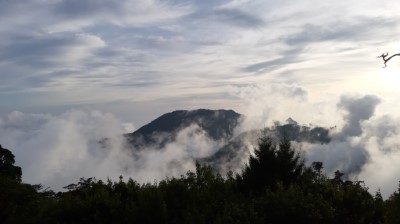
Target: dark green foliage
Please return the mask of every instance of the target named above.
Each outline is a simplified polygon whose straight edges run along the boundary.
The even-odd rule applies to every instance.
[[[21,181],[22,172],[20,167],[16,166],[14,166],[15,161],[14,159],[14,155],[9,150],[4,148],[0,145],[0,177],[13,179],[14,180]]]
[[[399,187],[397,191],[392,194],[389,198],[389,199],[384,202],[385,216],[386,223],[391,224],[400,223],[400,181],[399,183]]]
[[[42,197],[36,192],[42,187],[21,183],[22,172],[20,167],[14,165],[15,161],[12,152],[4,148],[0,144],[0,217],[1,223],[35,223],[39,215],[38,204],[42,203]]]
[[[259,140],[258,148],[255,151],[255,155],[250,157],[248,165],[245,168],[242,174],[237,176],[239,188],[245,193],[253,193],[258,194],[264,192],[266,187],[271,188],[275,188],[278,183],[282,183],[286,187],[292,183],[296,182],[301,175],[303,170],[303,166],[304,166],[299,154],[290,146],[290,141],[286,140],[282,141],[277,147],[270,138],[264,137]]]

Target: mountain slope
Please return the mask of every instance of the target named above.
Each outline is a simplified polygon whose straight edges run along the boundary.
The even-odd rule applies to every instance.
[[[196,110],[179,110],[164,114],[151,122],[132,133],[125,135],[127,138],[130,145],[139,149],[150,145],[160,147],[164,146],[167,143],[175,140],[176,134],[181,130],[192,125],[196,125],[203,130],[204,130],[209,137],[214,140],[229,140],[233,135],[234,129],[239,123],[242,116],[234,111],[232,110],[217,110],[200,109]]]

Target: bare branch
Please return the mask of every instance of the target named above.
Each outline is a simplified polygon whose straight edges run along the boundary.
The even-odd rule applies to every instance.
[[[384,62],[384,66],[385,65],[383,68],[387,67],[386,63],[391,59],[396,56],[400,56],[400,53],[394,54],[388,58],[386,58],[388,55],[388,53],[385,54],[384,52],[383,54],[377,57],[378,58],[382,58]]]

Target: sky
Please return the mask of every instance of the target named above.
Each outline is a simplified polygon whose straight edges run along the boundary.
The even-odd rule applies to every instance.
[[[400,78],[394,77],[400,64],[393,58],[388,69],[382,70],[382,62],[375,57],[384,52],[394,53],[400,50],[400,45],[397,39],[399,33],[398,12],[400,5],[397,1],[345,1],[323,2],[315,0],[301,1],[248,1],[244,0],[224,1],[157,0],[99,1],[28,0],[12,1],[2,0],[0,10],[0,114],[16,111],[59,114],[70,109],[97,109],[115,114],[123,120],[142,126],[161,114],[175,109],[216,108],[231,108],[245,114],[246,102],[238,93],[244,88],[257,88],[282,83],[299,86],[307,91],[309,99],[314,102],[326,100],[327,95],[339,96],[344,93],[377,94],[387,97],[390,102],[394,102],[398,95],[397,87],[400,83]]]
[[[397,106],[400,102],[400,58],[394,57],[385,69],[379,56],[386,51],[390,54],[400,53],[399,1],[391,0],[376,1],[368,0],[327,1],[311,0],[205,0],[201,1],[187,0],[97,0],[0,0],[0,122],[1,144],[16,151],[18,163],[30,167],[27,172],[35,173],[34,165],[43,161],[50,151],[61,161],[66,149],[72,158],[91,158],[90,163],[97,164],[99,159],[105,165],[121,158],[112,154],[100,154],[93,160],[89,146],[74,154],[68,151],[70,141],[93,139],[101,136],[130,132],[167,112],[179,109],[232,109],[249,117],[242,129],[259,128],[291,117],[300,123],[339,127],[335,144],[327,146],[332,154],[310,154],[314,158],[326,158],[347,146],[361,147],[366,155],[359,176],[381,181],[371,182],[376,190],[381,182],[395,188],[398,180],[390,182],[400,167],[382,168],[381,163],[396,164],[398,145],[393,141],[398,132],[397,122],[400,115]],[[43,156],[32,159],[28,149],[35,145],[42,148]],[[69,163],[54,162],[51,167],[67,167]],[[386,178],[376,175],[384,169],[389,173]],[[45,181],[45,176],[34,179],[29,181]],[[73,133],[91,137],[83,139]],[[379,144],[385,144],[385,150],[380,150]],[[46,142],[50,135],[53,141]],[[77,175],[82,171],[71,171]],[[68,141],[61,138],[68,135]],[[20,139],[30,139],[27,143]]]

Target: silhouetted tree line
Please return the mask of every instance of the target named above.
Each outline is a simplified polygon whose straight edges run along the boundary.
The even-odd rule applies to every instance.
[[[65,187],[66,191],[57,193],[44,189],[39,185],[30,185],[21,182],[21,168],[14,165],[14,154],[0,146],[0,223],[328,223],[352,224],[365,223],[400,223],[400,188],[384,201],[379,191],[374,196],[368,192],[362,181],[346,181],[342,179],[343,173],[337,171],[332,179],[323,173],[323,164],[315,161],[310,167],[306,166],[299,153],[295,151],[288,140],[277,143],[266,137],[262,137],[255,151],[255,155],[250,157],[248,164],[241,174],[235,175],[230,171],[225,178],[215,173],[210,167],[197,164],[194,172],[190,171],[178,178],[168,178],[156,183],[141,184],[131,179],[124,181],[122,176],[115,182],[109,180],[105,182],[92,178],[81,178],[79,182]]]

